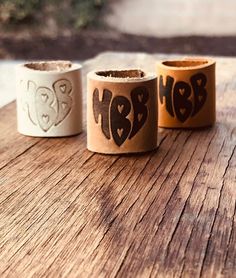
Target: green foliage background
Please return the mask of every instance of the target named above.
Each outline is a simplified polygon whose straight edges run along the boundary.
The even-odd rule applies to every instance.
[[[90,25],[97,25],[97,20],[98,14],[103,5],[106,0],[39,0],[0,0],[0,26],[4,27],[18,25],[22,25],[30,23],[38,23],[43,24],[43,19],[46,17],[51,17],[59,24],[65,26],[69,26],[78,29],[86,27]]]

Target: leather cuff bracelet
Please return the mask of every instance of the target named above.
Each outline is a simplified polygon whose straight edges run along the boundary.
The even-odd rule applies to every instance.
[[[17,108],[18,131],[25,135],[43,137],[57,137],[74,135],[80,133],[82,130],[82,99],[81,76],[81,66],[77,64],[73,64],[68,61],[49,61],[47,62],[38,62],[28,63],[17,66],[16,71]]]
[[[89,72],[88,77],[87,104],[87,146],[89,150],[96,152],[110,154],[142,152],[153,150],[157,147],[157,115],[156,76],[147,74],[140,70],[124,70],[120,71],[113,70],[109,71]]]
[[[215,123],[215,62],[211,60],[201,59],[185,59],[187,60],[173,61],[165,61],[157,64],[158,86],[158,102],[159,124],[160,127],[174,128],[190,128],[210,126]]]

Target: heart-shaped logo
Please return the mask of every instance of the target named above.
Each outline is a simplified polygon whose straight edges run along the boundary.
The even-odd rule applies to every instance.
[[[59,86],[59,87],[62,93],[65,93],[66,89],[66,85],[64,84],[62,85]]]
[[[176,83],[175,80],[172,76],[167,75],[165,85],[164,83],[164,79],[162,75],[160,75],[158,83],[158,88],[159,100],[162,105],[165,106],[166,112],[172,117],[176,117],[178,121],[183,123],[190,117],[194,117],[202,108],[206,102],[207,96],[208,95],[207,88],[207,76],[202,72],[190,76],[190,82],[182,81],[178,80]]]
[[[124,105],[118,105],[118,110],[120,114],[121,114],[124,108]]]
[[[118,127],[117,132],[117,133],[119,136],[120,138],[122,135],[124,130],[122,129],[124,128],[120,128],[120,130]]]
[[[204,96],[200,95],[198,97],[200,103],[202,101],[203,97]]]
[[[115,144],[119,147],[128,139],[131,140],[140,130],[145,124],[147,120],[149,111],[148,108],[149,92],[147,88],[143,86],[135,87],[130,93],[130,98],[126,91],[124,95],[117,95],[113,96],[112,92],[107,89],[103,89],[101,96],[97,87],[93,92],[92,104],[95,123],[97,123],[106,138],[108,139],[112,138]]]
[[[42,115],[42,120],[47,124],[49,121],[49,115],[45,114]]]
[[[141,104],[143,100],[143,94],[138,94],[138,99]]]
[[[140,122],[142,120],[143,116],[142,112],[141,114],[140,112],[137,117],[138,117],[138,121]]]
[[[68,105],[66,102],[62,102],[62,106],[63,110],[67,109]]]
[[[64,120],[71,110],[72,106],[72,99],[71,95],[72,91],[72,86],[70,81],[65,79],[61,79],[52,84],[53,90],[48,87],[43,86],[39,86],[31,80],[27,81],[27,106],[24,107],[24,109],[27,113],[30,120],[34,125],[38,125],[46,133],[51,127],[56,126]]]
[[[203,80],[199,79],[197,81],[198,86],[200,87],[202,83],[202,81]]]
[[[48,95],[46,94],[41,94],[42,101],[46,103],[48,99]]]

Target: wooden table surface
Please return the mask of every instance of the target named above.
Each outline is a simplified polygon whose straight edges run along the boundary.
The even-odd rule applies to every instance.
[[[141,155],[114,156],[94,154],[86,150],[86,131],[75,137],[58,139],[36,138],[24,137],[16,132],[16,123],[15,102],[0,109],[0,277],[167,277],[236,277],[236,129],[236,59],[228,58],[217,58],[217,124],[212,128],[197,131],[159,130],[160,147],[157,151]],[[92,69],[111,68],[140,67],[146,70],[154,70],[156,59],[164,59],[165,55],[125,54],[106,53],[84,63],[84,86],[86,73]]]

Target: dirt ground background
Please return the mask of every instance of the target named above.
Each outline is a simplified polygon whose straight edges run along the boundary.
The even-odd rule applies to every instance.
[[[236,56],[236,2],[233,0],[228,0],[224,3],[220,0],[208,0],[204,1],[196,0],[191,1],[187,0],[125,0],[115,1],[107,1],[97,16],[95,23],[91,26],[77,30],[74,28],[62,28],[57,26],[50,18],[45,21],[44,27],[29,24],[17,25],[13,28],[9,29],[0,29],[0,59],[63,59],[84,60],[90,58],[103,51],[130,51],[154,53],[170,53],[192,55],[196,54],[201,55]]]

